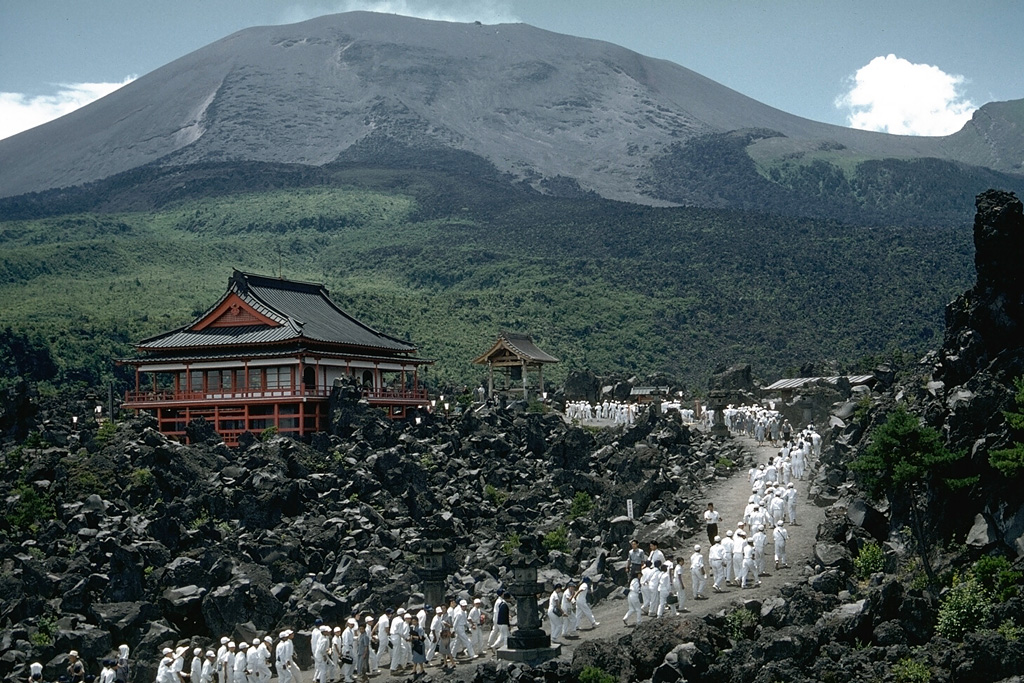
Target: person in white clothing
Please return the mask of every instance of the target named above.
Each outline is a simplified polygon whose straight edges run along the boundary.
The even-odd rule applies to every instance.
[[[797,490],[796,489],[794,483],[790,482],[787,486],[784,496],[787,509],[788,523],[791,525],[796,525]]]
[[[733,569],[734,535],[732,530],[727,530],[725,539],[721,539],[721,544],[723,552],[723,566],[725,577],[725,584],[729,585],[735,577]]]
[[[746,543],[746,534],[744,530],[738,529],[734,535],[733,564],[734,585],[740,586],[743,558],[743,548]]]
[[[722,592],[722,584],[726,582],[726,575],[724,563],[724,551],[721,536],[715,536],[713,545],[709,548],[709,561],[712,569],[713,581],[712,591],[716,593]]]
[[[488,641],[488,646],[496,651],[507,647],[507,641],[509,636],[510,622],[509,608],[507,603],[504,599],[504,589],[498,589],[495,602],[493,606],[492,629],[491,635]],[[575,633],[574,629],[570,632]],[[563,601],[563,608],[565,604]]]
[[[233,683],[234,661],[236,653],[236,645],[232,640],[224,644],[223,652],[218,655],[218,676],[220,680],[229,683]]]
[[[469,636],[468,603],[466,600],[461,600],[455,608],[454,617],[454,622],[455,636],[460,646],[460,650],[464,649],[470,659],[475,659],[477,655],[474,649],[473,644]]]
[[[654,581],[656,577],[656,570],[652,563],[646,561],[641,571],[641,600],[642,608],[647,615],[652,615],[656,608]]]
[[[652,566],[659,562],[664,563],[665,559],[664,553],[659,548],[657,541],[650,541],[650,554],[648,558],[648,561]]]
[[[378,643],[376,653],[377,656],[376,667],[371,673],[378,673],[381,666],[390,665],[390,629],[393,612],[392,608],[387,608],[384,613],[377,619],[377,633]]]
[[[248,681],[247,660],[248,643],[242,642],[238,643],[238,650],[234,657],[232,679],[237,683],[245,683]]]
[[[761,585],[758,574],[756,564],[754,558],[755,553],[754,546],[754,539],[752,538],[747,541],[743,551],[743,564],[741,582],[741,588],[748,588],[748,578],[750,581],[750,587],[759,586]]]
[[[551,627],[550,641],[554,643],[562,642],[561,640],[564,627],[564,620],[561,609],[561,592],[564,586],[560,583],[556,583],[548,601],[547,614]]]
[[[765,527],[759,524],[752,538],[754,547],[754,559],[758,575],[764,574],[765,565],[764,554],[764,547],[767,540],[767,536],[764,531]]]
[[[671,593],[671,572],[672,566],[668,561],[660,566],[658,579],[657,590],[658,600],[656,613],[659,618],[663,616],[666,610],[669,596]]]
[[[483,637],[483,624],[485,619],[484,615],[482,602],[480,598],[474,598],[468,617],[470,628],[470,635],[474,650],[478,654],[482,653],[485,645]]]
[[[578,631],[578,626],[573,599],[575,591],[575,585],[571,582],[567,584],[562,596],[562,610],[564,615],[563,636],[576,636]]]
[[[587,599],[590,587],[590,577],[583,577],[574,597],[576,605],[576,614],[577,624],[589,622],[592,628],[595,628],[601,624],[595,619]]]
[[[686,612],[685,603],[685,587],[683,581],[684,569],[684,557],[678,556],[672,570],[672,589],[676,597],[676,606],[674,609],[674,614],[680,612]]]
[[[777,570],[781,567],[789,567],[786,556],[786,544],[788,540],[788,532],[784,527],[782,520],[779,520],[776,524],[773,534],[775,557],[775,566]]]
[[[213,683],[217,665],[217,658],[216,653],[212,650],[207,650],[205,653],[204,659],[199,681],[201,683]]]
[[[691,556],[690,560],[692,589],[695,600],[707,599],[703,594],[706,583],[707,573],[700,545],[694,545],[694,552]]]
[[[392,676],[394,676],[397,671],[405,666],[404,651],[405,636],[403,632],[405,628],[405,616],[406,610],[403,608],[399,608],[391,621],[389,635],[391,650],[391,661],[389,667]]]
[[[627,597],[628,610],[623,619],[624,626],[629,626],[628,621],[630,617],[635,615],[635,625],[640,625],[642,618],[642,612],[640,599],[641,587],[641,572],[637,571],[630,581]]]
[[[191,681],[198,683],[201,677],[204,658],[202,648],[194,648],[192,660],[190,666],[190,672],[189,677]]]

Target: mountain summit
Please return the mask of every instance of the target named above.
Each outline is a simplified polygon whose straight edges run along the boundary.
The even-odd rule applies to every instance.
[[[796,117],[753,100],[678,65],[647,57],[605,42],[560,35],[522,24],[481,25],[440,22],[366,12],[325,16],[297,24],[245,29],[178,59],[82,109],[0,142],[0,197],[94,181],[153,162],[171,166],[224,161],[255,161],[324,165],[359,150],[374,150],[391,143],[426,151],[445,148],[467,151],[487,159],[498,169],[547,192],[557,187],[596,192],[604,197],[642,203],[687,203],[650,183],[652,164],[689,139],[741,129],[765,130],[750,140],[764,158],[837,151],[857,157],[939,157],[1020,174],[1020,150],[1007,150],[1003,110],[975,115],[984,125],[942,139],[895,136],[837,127]],[[1022,118],[1018,107],[1011,112],[1011,123]]]

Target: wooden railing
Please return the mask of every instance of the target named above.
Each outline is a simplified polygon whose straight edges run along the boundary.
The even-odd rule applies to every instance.
[[[125,391],[125,404],[154,404],[176,402],[199,402],[308,397],[324,398],[329,397],[332,389],[324,388],[289,387],[285,388],[251,389],[239,390],[215,390],[200,392],[166,390],[152,391]],[[426,403],[428,399],[427,389],[398,389],[364,390],[362,395],[372,403]]]

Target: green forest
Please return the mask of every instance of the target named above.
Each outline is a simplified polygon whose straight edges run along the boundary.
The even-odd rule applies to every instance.
[[[116,359],[132,355],[132,342],[188,322],[222,295],[232,268],[324,283],[340,306],[375,328],[416,343],[424,357],[437,359],[426,380],[436,384],[478,382],[483,372],[470,363],[503,330],[526,332],[561,361],[550,375],[556,382],[573,368],[628,375],[662,373],[699,389],[718,365],[751,362],[756,376],[770,379],[793,374],[804,363],[831,360],[844,364],[900,349],[913,354],[935,345],[944,305],[972,280],[971,225],[866,227],[844,222],[730,210],[643,207],[588,196],[553,198],[515,184],[483,165],[448,164],[421,154],[422,163],[410,168],[367,168],[356,161],[320,168],[225,164],[187,169],[146,168],[81,190],[30,195],[0,202],[0,328],[51,353],[53,381],[95,384],[117,377]],[[25,372],[14,360],[3,367],[8,377]]]

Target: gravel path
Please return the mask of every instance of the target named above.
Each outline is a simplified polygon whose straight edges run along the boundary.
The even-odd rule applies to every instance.
[[[752,598],[763,599],[776,593],[779,586],[802,578],[804,566],[811,561],[817,526],[824,516],[824,510],[807,501],[812,466],[809,462],[805,480],[797,482],[797,526],[787,526],[790,536],[786,551],[790,566],[774,572],[772,536],[769,530],[765,551],[767,575],[761,576],[762,586],[754,588],[723,587],[724,593],[714,593],[711,589],[712,580],[707,580],[706,600],[692,600],[688,561],[684,581],[687,593],[685,607],[695,616],[718,612],[729,607],[732,603]],[[747,474],[745,470],[713,484],[708,491],[706,502],[713,502],[724,520],[718,526],[723,535],[726,529],[735,529],[750,496]],[[602,601],[592,609],[600,626],[590,630],[581,630],[578,639],[569,641],[562,649],[562,656],[571,660],[574,647],[586,640],[604,638],[617,638],[633,628],[623,626],[622,618],[627,609],[626,599],[619,598]],[[766,445],[759,448],[754,440],[743,436],[733,436],[749,452],[753,453],[757,463],[766,463],[769,457],[776,454],[779,450]],[[701,544],[707,562],[708,539],[702,529],[700,534],[688,539],[682,549],[663,548],[667,556],[684,555],[688,559],[695,543]]]

